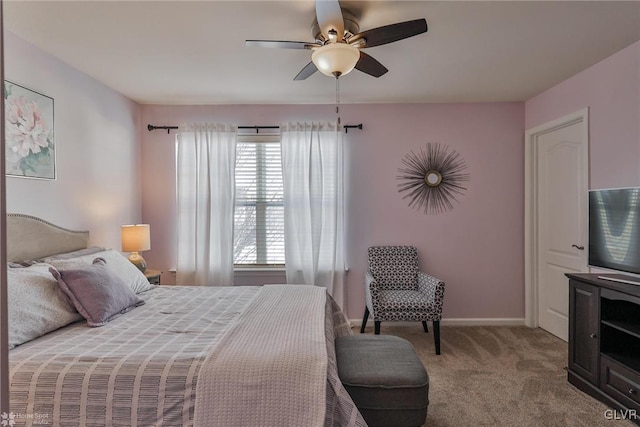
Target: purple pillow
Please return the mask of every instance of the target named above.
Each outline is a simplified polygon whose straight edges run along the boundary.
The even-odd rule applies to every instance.
[[[49,270],[57,281],[61,289],[69,298],[80,314],[86,319],[89,326],[95,327],[102,326],[116,317],[144,303],[126,284],[123,280],[108,268],[103,258],[96,258],[90,266],[75,269],[58,270],[51,266]]]

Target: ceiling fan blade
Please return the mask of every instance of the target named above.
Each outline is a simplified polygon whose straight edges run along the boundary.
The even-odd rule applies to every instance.
[[[313,74],[317,71],[317,68],[313,62],[309,62],[296,76],[294,80],[298,81],[299,80],[303,80],[307,78]]]
[[[310,49],[313,47],[318,47],[319,45],[315,43],[311,42],[285,41],[263,40],[246,40],[246,46],[257,47],[273,48],[296,49]]]
[[[349,39],[350,45],[359,40],[366,39],[361,48],[367,48],[387,44],[427,32],[428,29],[426,19],[421,19],[403,22],[380,27],[365,31],[355,35]]]
[[[330,40],[329,31],[333,30],[337,33],[337,37],[335,41],[341,41],[344,34],[344,20],[339,2],[338,0],[316,0],[316,15],[318,24],[321,31],[328,41]]]
[[[383,75],[389,70],[378,61],[369,55],[361,51],[360,52],[360,58],[355,66],[356,69],[377,78]]]

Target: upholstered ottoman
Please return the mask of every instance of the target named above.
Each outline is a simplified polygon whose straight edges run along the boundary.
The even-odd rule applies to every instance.
[[[370,427],[417,427],[423,425],[427,415],[429,380],[428,375],[413,347],[409,342],[399,337],[384,335],[356,335],[340,337],[336,341],[336,352],[339,377],[357,407]]]

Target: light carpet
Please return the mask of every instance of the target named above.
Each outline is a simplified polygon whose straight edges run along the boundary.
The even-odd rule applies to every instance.
[[[425,427],[504,426],[533,427],[546,426],[604,426],[619,427],[634,426],[631,422],[624,420],[610,420],[605,417],[611,415],[610,408],[577,389],[568,382],[566,370],[568,350],[567,343],[541,329],[502,326],[488,327],[470,327],[448,326],[441,327],[441,356],[435,356],[432,330],[427,334],[423,331],[421,323],[397,325],[383,322],[381,333],[403,337],[413,344],[428,372],[430,381],[428,416]],[[372,328],[367,327],[367,333],[373,333]]]

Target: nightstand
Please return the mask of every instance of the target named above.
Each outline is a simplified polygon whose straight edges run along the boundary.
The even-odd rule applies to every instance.
[[[143,273],[148,280],[150,284],[156,285],[160,285],[161,271],[158,270],[148,269]]]

